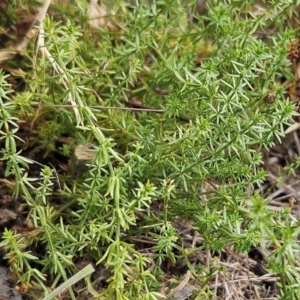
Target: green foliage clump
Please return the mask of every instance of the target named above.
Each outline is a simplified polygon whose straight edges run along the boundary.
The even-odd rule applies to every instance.
[[[139,4],[134,8],[120,1],[116,1],[111,18],[113,25],[109,27],[94,28],[89,26],[85,1],[73,1],[69,11],[61,11],[62,22],[49,17],[44,20],[39,38],[44,38],[44,44],[24,54],[32,63],[32,69],[24,79],[26,88],[17,94],[7,82],[8,78],[2,71],[0,75],[1,155],[6,179],[13,180],[12,196],[25,203],[35,228],[28,237],[8,231],[4,232],[1,244],[5,248],[13,270],[30,288],[31,293],[37,297],[37,287],[42,288],[45,295],[49,293],[49,282],[65,281],[78,271],[75,262],[87,258],[91,261],[100,263],[111,271],[106,285],[97,296],[106,299],[162,299],[160,288],[163,262],[168,259],[174,264],[178,258],[200,249],[184,249],[173,223],[176,216],[190,221],[203,237],[202,249],[221,251],[225,245],[231,245],[236,251],[247,252],[252,245],[277,245],[270,259],[270,270],[281,275],[281,291],[285,298],[298,296],[300,289],[297,252],[298,221],[293,219],[287,210],[276,214],[267,210],[267,202],[253,190],[266,176],[262,166],[261,149],[270,147],[283,136],[284,124],[290,124],[295,110],[280,83],[280,77],[292,79],[290,62],[287,58],[288,45],[295,35],[293,29],[285,29],[284,17],[292,8],[292,1],[271,1],[258,13],[250,13],[254,8],[254,1],[208,1],[206,15],[198,15],[194,1],[168,0]],[[90,162],[84,173],[73,171],[79,167],[77,162],[63,172],[49,163],[57,153],[63,157],[69,157],[72,145],[93,143],[93,157],[82,157]],[[149,236],[156,244],[152,248],[152,258],[144,256],[132,243],[132,237]],[[276,28],[276,34],[262,40],[257,33],[267,28]],[[19,120],[25,120],[31,127],[25,138]],[[28,250],[43,248],[43,255]],[[269,95],[275,98],[271,104],[266,100]],[[208,278],[198,280],[205,286]],[[196,278],[197,271],[189,264]],[[74,293],[70,288],[70,296],[75,299]]]

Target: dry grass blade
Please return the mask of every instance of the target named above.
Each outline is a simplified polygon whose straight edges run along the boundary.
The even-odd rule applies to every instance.
[[[45,300],[51,300],[56,296],[58,295],[66,289],[80,280],[89,275],[95,271],[93,267],[92,268],[91,264],[88,265],[73,276],[61,285],[58,287],[47,296],[44,298],[42,299]]]
[[[192,274],[190,270],[188,270],[184,278],[178,286],[169,292],[169,293],[165,296],[169,299],[178,294],[180,294],[180,293],[188,283],[191,277],[192,278],[193,278]]]

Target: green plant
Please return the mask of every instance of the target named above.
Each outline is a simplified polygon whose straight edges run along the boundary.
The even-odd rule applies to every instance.
[[[168,258],[172,263],[186,254],[172,222],[177,215],[192,221],[204,239],[203,247],[212,251],[221,251],[226,243],[242,253],[267,240],[277,245],[270,268],[282,276],[281,291],[287,297],[296,297],[299,293],[299,279],[295,253],[298,224],[287,211],[277,215],[266,209],[266,202],[254,192],[254,186],[262,182],[266,176],[261,167],[261,149],[271,147],[283,134],[283,125],[291,123],[294,109],[277,77],[293,78],[287,56],[287,46],[296,33],[291,29],[283,30],[285,13],[292,8],[292,1],[270,1],[260,14],[250,14],[255,1],[210,1],[206,16],[197,16],[194,1],[156,1],[151,5],[139,5],[132,11],[121,1],[116,1],[114,16],[118,29],[112,31],[107,28],[91,29],[83,1],[76,5],[72,1],[70,14],[77,16],[78,23],[69,20],[65,10],[63,23],[47,17],[42,24],[44,43],[37,49],[25,53],[33,65],[30,75],[24,78],[26,89],[14,96],[5,74],[0,73],[1,152],[5,167],[5,177],[15,182],[11,194],[25,203],[29,209],[28,218],[32,219],[36,228],[35,235],[29,238],[6,231],[0,245],[6,249],[8,257],[14,265],[20,281],[25,281],[34,296],[38,298],[37,281],[46,296],[49,292],[44,273],[54,286],[78,271],[75,261],[87,257],[93,262],[101,263],[110,270],[107,287],[96,293],[105,299],[161,299],[158,280],[163,262]],[[70,144],[64,143],[66,135],[76,144],[93,143],[93,155],[88,158],[88,168],[84,174],[57,171],[46,161],[54,157],[55,150],[63,156],[69,156]],[[130,240],[133,235],[151,235],[156,243],[152,250],[152,259],[144,256]],[[31,126],[32,136],[28,137],[32,158],[22,156],[23,142],[19,135],[18,119],[24,119]],[[277,34],[265,42],[256,36],[257,29],[277,27]],[[28,251],[38,244],[43,247],[44,252],[34,268],[30,261],[38,258]],[[132,107],[141,103],[149,107],[136,113]],[[266,98],[271,92],[275,97],[274,103],[267,103]],[[199,294],[209,296],[211,291],[200,290]],[[161,204],[159,212],[151,208],[157,203]],[[194,23],[190,20],[188,11],[195,17]],[[70,287],[72,300],[77,297]],[[284,266],[289,261],[288,273]]]

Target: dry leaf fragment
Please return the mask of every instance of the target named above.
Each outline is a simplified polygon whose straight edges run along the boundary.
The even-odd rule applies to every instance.
[[[98,28],[102,28],[105,26],[106,26],[111,30],[115,30],[115,27],[112,22],[108,18],[110,14],[108,10],[102,7],[98,0],[91,0],[90,2],[89,15],[90,19],[89,24],[93,27]]]

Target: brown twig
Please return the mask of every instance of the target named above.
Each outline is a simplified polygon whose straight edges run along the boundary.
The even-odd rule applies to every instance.
[[[152,108],[153,107],[146,106],[142,104],[135,102],[131,101],[127,101],[122,99],[119,101],[127,106],[130,106],[134,108],[140,108],[146,111],[149,111],[157,113],[163,113],[166,111],[164,110],[160,110]],[[182,121],[185,122],[190,122],[191,119],[187,117],[182,115],[178,115],[177,118]]]
[[[132,106],[130,107],[126,107],[106,106],[100,106],[96,105],[92,106],[89,106],[89,108],[108,109],[124,110],[135,111],[141,111],[157,113],[163,114],[166,111],[162,109],[158,109],[147,106],[134,102],[122,100],[119,101],[123,103],[127,106]],[[47,107],[54,107],[69,108],[73,108],[73,105],[65,104],[32,104],[32,106]],[[176,118],[184,122],[189,122],[192,120],[191,119],[185,116],[180,115]]]

